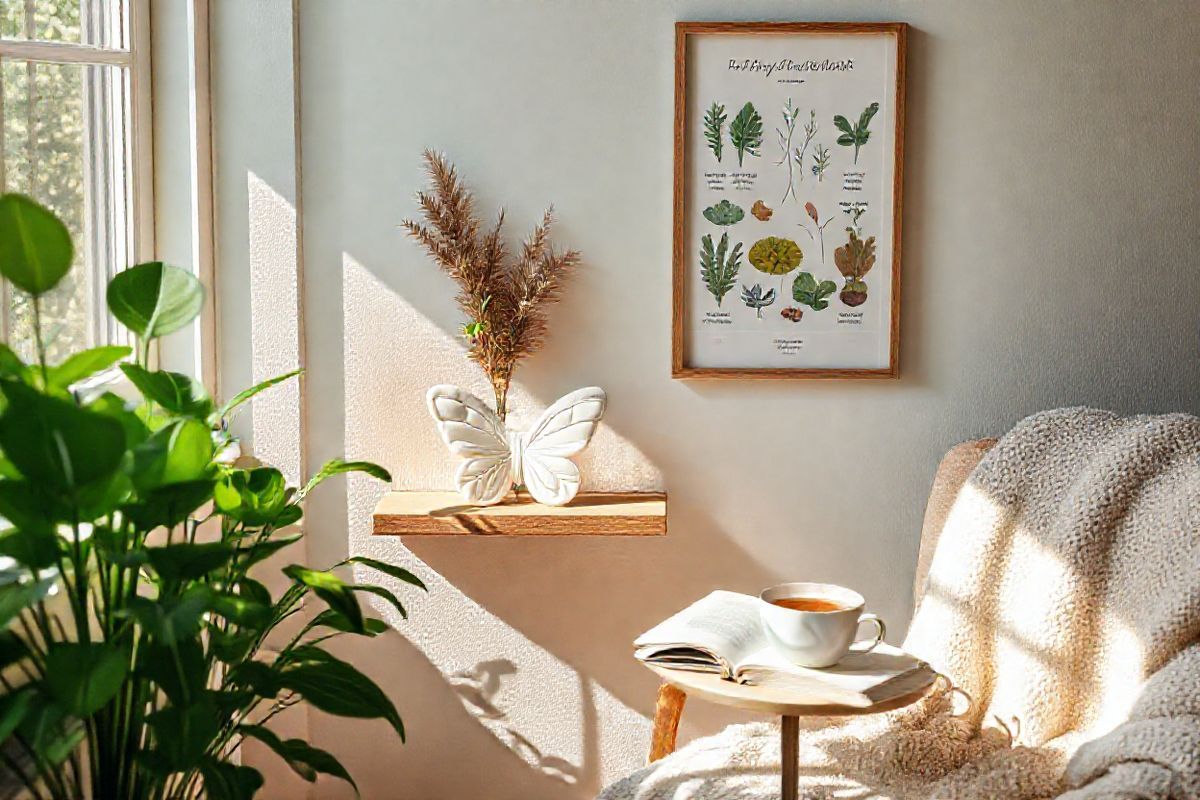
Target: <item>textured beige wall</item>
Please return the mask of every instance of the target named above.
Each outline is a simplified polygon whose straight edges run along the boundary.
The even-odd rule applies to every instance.
[[[444,148],[475,187],[483,210],[506,204],[515,237],[553,200],[560,215],[557,241],[582,249],[588,265],[556,312],[550,345],[519,371],[518,411],[530,413],[577,386],[596,383],[610,391],[605,434],[586,460],[593,485],[626,488],[664,486],[671,494],[670,536],[662,540],[489,541],[373,542],[366,533],[377,488],[353,480],[314,499],[308,517],[309,559],[322,564],[359,551],[411,564],[430,580],[431,595],[413,599],[399,633],[343,651],[389,690],[411,729],[404,747],[381,725],[309,716],[312,739],[344,757],[368,798],[583,798],[643,758],[656,683],[629,658],[630,638],[680,605],[718,586],[749,591],[781,579],[814,578],[855,584],[903,636],[923,503],[937,459],[954,441],[1002,431],[1027,412],[1058,405],[1089,404],[1129,411],[1197,410],[1197,190],[1200,136],[1196,123],[1200,13],[1193,2],[745,2],[326,2],[300,3],[308,445],[310,464],[344,453],[384,461],[402,487],[448,486],[450,464],[426,416],[421,395],[435,381],[483,387],[460,355],[452,287],[395,225],[413,210],[421,147]],[[669,380],[672,24],[676,19],[744,19],[909,20],[910,24],[901,379],[891,383],[685,383]],[[684,715],[685,736],[711,731],[735,717],[695,702]],[[341,786],[321,781],[312,797],[350,796]]]

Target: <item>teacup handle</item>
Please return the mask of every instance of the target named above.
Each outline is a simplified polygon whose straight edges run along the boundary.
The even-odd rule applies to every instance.
[[[876,627],[876,634],[873,640],[860,640],[853,643],[849,649],[850,652],[856,654],[865,654],[874,650],[883,640],[886,634],[886,627],[884,622],[878,615],[871,613],[865,613],[860,616],[858,623],[869,622],[874,623]]]

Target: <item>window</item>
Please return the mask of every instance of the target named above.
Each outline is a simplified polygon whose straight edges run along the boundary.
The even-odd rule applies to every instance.
[[[76,246],[75,267],[62,284],[42,301],[42,327],[52,362],[79,348],[124,341],[122,332],[105,311],[104,294],[109,276],[150,255],[152,244],[148,131],[147,18],[146,0],[0,0],[0,189],[27,194],[54,211],[66,222]],[[32,309],[28,298],[5,283],[0,298],[0,335],[25,358],[32,358]]]

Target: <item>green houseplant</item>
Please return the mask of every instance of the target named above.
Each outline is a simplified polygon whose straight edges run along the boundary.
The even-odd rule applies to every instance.
[[[323,479],[352,470],[389,480],[383,468],[366,462],[330,461],[303,488],[289,487],[279,471],[266,465],[245,469],[223,462],[229,420],[248,399],[293,374],[252,387],[219,407],[194,379],[149,367],[150,342],[187,324],[199,313],[204,290],[187,271],[153,262],[122,271],[108,284],[108,308],[136,337],[136,357],[129,363],[130,347],[102,347],[76,353],[57,365],[47,363],[41,329],[36,330],[36,363],[26,364],[10,349],[0,345],[0,492],[0,554],[8,558],[7,582],[0,586],[0,739],[15,739],[21,756],[0,755],[34,798],[249,798],[264,782],[258,770],[237,763],[234,752],[245,737],[262,741],[308,781],[323,773],[354,782],[335,757],[298,739],[282,740],[264,724],[283,709],[302,701],[333,715],[385,719],[403,739],[402,721],[390,700],[370,679],[320,646],[339,634],[378,635],[386,626],[364,616],[355,596],[361,591],[382,597],[403,612],[400,600],[384,586],[349,584],[333,572],[293,564],[283,569],[291,584],[275,595],[249,569],[301,539],[292,527],[303,515],[303,500]],[[67,230],[53,214],[26,197],[0,196],[0,273],[37,304],[70,270],[74,250]],[[141,396],[132,404],[109,392],[73,390],[80,381],[117,363]],[[365,558],[351,558],[414,586],[425,587],[406,570]],[[321,601],[319,614],[301,614],[309,600]]]

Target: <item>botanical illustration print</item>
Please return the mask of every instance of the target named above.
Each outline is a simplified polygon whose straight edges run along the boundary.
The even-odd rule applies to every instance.
[[[756,311],[757,319],[762,320],[762,308],[769,306],[774,303],[776,295],[774,288],[768,290],[764,293],[761,284],[756,284],[752,287],[747,287],[743,284],[742,299],[745,304]]]
[[[896,115],[888,99],[891,50],[857,37],[791,35],[763,38],[751,45],[745,37],[700,37],[689,44],[684,140],[687,176],[682,201],[687,223],[683,247],[687,290],[685,368],[834,370],[881,369],[889,366],[892,293],[894,157],[892,136]]]
[[[843,116],[839,115],[834,116],[833,120],[834,124],[843,134],[836,140],[839,145],[854,147],[854,164],[858,163],[859,148],[867,143],[870,133],[868,129],[869,124],[874,115],[879,111],[879,102],[873,102],[862,112],[857,123],[853,125]]]
[[[730,140],[738,155],[738,166],[743,167],[744,155],[759,156],[763,137],[763,120],[751,102],[747,102],[736,116],[730,126]]]
[[[834,253],[834,261],[840,273],[847,279],[839,297],[846,306],[857,307],[866,302],[868,286],[862,279],[875,263],[875,236],[862,241],[852,229],[849,234],[849,243],[836,249]]]
[[[719,163],[722,159],[723,147],[723,130],[726,119],[725,108],[714,101],[705,116],[704,121],[704,134],[710,149]]]
[[[734,287],[740,266],[742,242],[735,244],[732,250],[727,253],[729,242],[728,233],[722,233],[719,243],[714,251],[711,235],[702,236],[701,253],[701,267],[702,277],[706,287],[720,307],[724,296]]]

